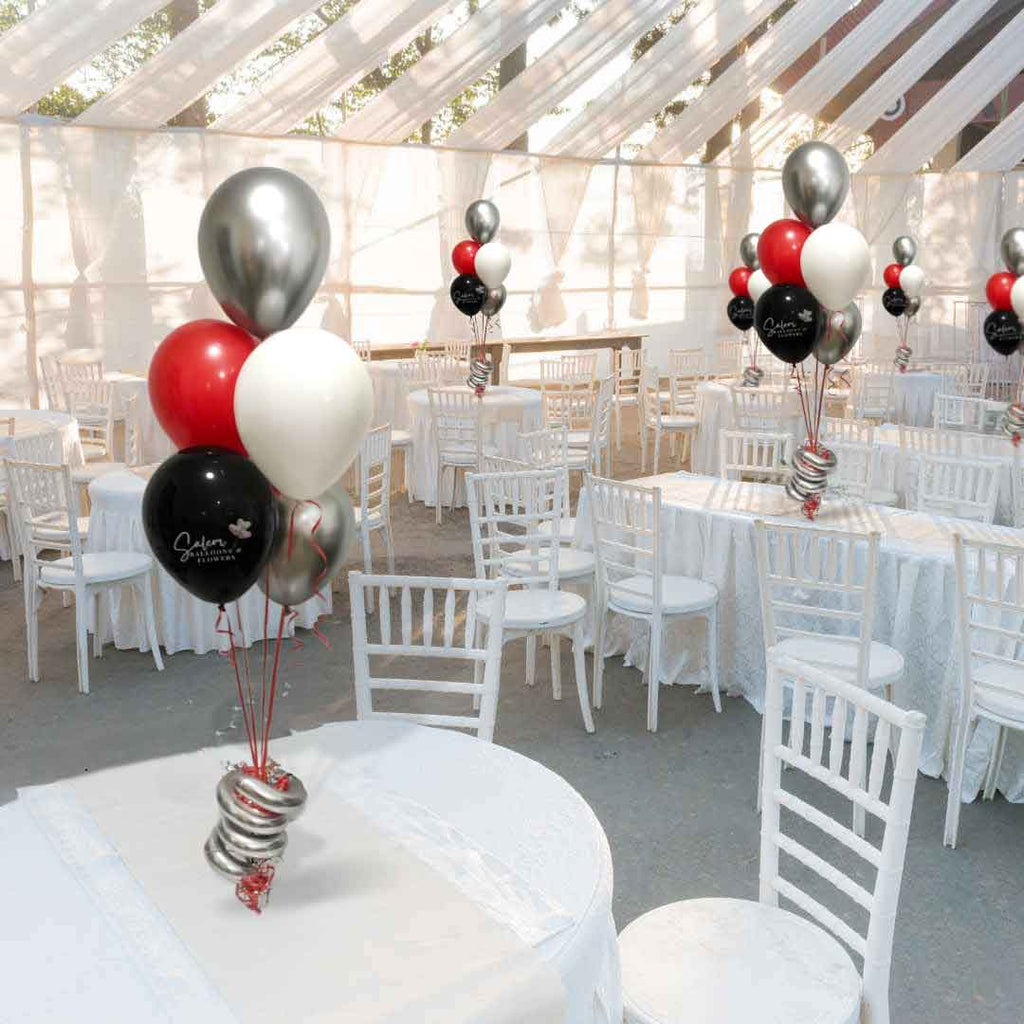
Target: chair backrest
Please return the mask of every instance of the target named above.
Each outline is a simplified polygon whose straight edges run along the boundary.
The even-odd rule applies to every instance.
[[[588,474],[586,481],[587,501],[599,587],[606,588],[628,578],[646,577],[651,579],[652,613],[657,618],[662,607],[662,583],[660,537],[661,489],[638,486]]]
[[[660,370],[655,366],[645,362],[641,373],[639,402],[642,423],[660,426],[662,414],[661,387]]]
[[[60,430],[53,428],[49,428],[13,437],[10,443],[12,457],[19,461],[39,464],[58,465],[63,461],[63,440]]]
[[[592,417],[590,425],[590,461],[592,468],[598,465],[601,452],[607,448],[610,440],[611,420],[615,382],[614,377],[610,376],[601,380],[596,391]]]
[[[505,581],[374,575],[349,572],[357,719],[399,719],[423,725],[473,730],[482,740],[492,741],[497,709],[505,608]],[[438,711],[374,709],[374,691],[436,695],[444,702]],[[488,601],[487,634],[483,643],[477,635],[477,605],[482,600]],[[389,587],[398,590],[397,622],[393,625]],[[451,708],[452,696],[460,693],[468,706],[457,713]],[[431,659],[430,679],[422,678],[424,659]],[[450,677],[464,674],[467,663],[475,672],[469,680]],[[371,616],[375,592],[378,596],[378,615]],[[470,698],[478,698],[479,710],[474,712]],[[441,614],[441,623],[435,624],[435,614]]]
[[[765,647],[770,651],[779,641],[792,637],[810,638],[828,636],[832,642],[845,642],[857,648],[855,677],[859,686],[867,686],[873,622],[875,584],[879,535],[874,532],[867,535],[829,530],[808,526],[791,526],[757,520],[755,524],[758,568]]]
[[[78,531],[77,510],[69,469],[66,464],[42,464],[7,458],[5,462],[12,509],[17,522],[17,538],[26,563],[26,573],[33,572],[44,563],[40,556],[41,552],[56,549],[70,552],[76,577],[83,578],[83,539]]]
[[[452,451],[476,451],[478,461],[482,448],[482,433],[480,429],[480,400],[468,389],[452,390],[431,386],[428,390],[428,396],[431,427],[436,452],[440,454]]]
[[[734,481],[749,480],[764,482],[778,482],[787,474],[786,457],[792,438],[789,434],[780,433],[722,430],[719,434],[719,458],[721,479]]]
[[[367,431],[360,448],[359,461],[360,484],[359,488],[360,524],[368,528],[377,523],[390,521],[391,427],[389,423]]]
[[[732,378],[742,371],[749,362],[749,350],[743,335],[733,333],[716,344],[717,357],[714,368],[717,377]]]
[[[563,354],[557,357],[540,361],[540,377],[542,388],[547,384],[589,383],[594,380],[597,362],[597,352],[581,352],[579,353]]]
[[[420,352],[415,356],[420,365],[419,373],[422,379],[435,386],[453,385],[463,383],[466,372],[466,364],[453,356],[446,354],[435,354]]]
[[[730,389],[733,413],[734,427],[738,429],[768,432],[784,432],[783,427],[790,414],[789,393],[779,389],[757,388],[747,388],[736,386]]]
[[[100,357],[72,360],[67,358],[57,359],[57,369],[62,391],[66,399],[70,399],[70,391],[84,383],[101,381],[103,377],[103,363]]]
[[[612,349],[613,359],[614,393],[616,397],[631,396],[637,396],[639,392],[641,375],[646,357],[643,350],[631,350],[627,348]]]
[[[362,361],[366,362],[370,362],[372,358],[372,346],[370,340],[364,340],[360,341],[354,341],[350,344],[359,356]]]
[[[72,384],[64,383],[64,390],[68,403],[68,408],[77,421],[80,438],[84,443],[102,446],[109,455],[112,449],[114,424],[114,401],[112,384],[101,380],[82,380]]]
[[[795,660],[775,655],[769,662],[764,718],[759,898],[761,903],[777,907],[781,896],[834,935],[862,959],[862,1019],[880,1024],[890,1020],[888,1003],[893,937],[926,718],[921,712],[902,709],[845,680]],[[848,802],[879,819],[882,833],[879,845],[864,839],[835,816],[836,795],[844,814]],[[860,931],[842,919],[849,916],[847,898],[867,914],[866,926]],[[834,863],[837,844],[856,857],[856,870]],[[788,741],[783,742],[784,697],[787,689],[792,693]],[[895,750],[891,787],[887,797],[882,790],[890,748]],[[835,913],[825,905],[834,889],[844,896]],[[822,835],[829,840],[815,853],[804,844]],[[808,890],[805,881],[814,876],[830,884]],[[874,719],[873,748],[868,756],[869,724]],[[843,757],[849,739],[849,760]],[[824,737],[830,723],[829,742]]]
[[[917,426],[900,425],[900,447],[906,455],[933,454],[941,454],[952,455],[959,454],[961,450],[962,438],[960,433],[941,429]]]
[[[979,433],[984,432],[987,403],[982,399],[940,393],[936,393],[933,398],[933,426],[939,429],[958,430]]]
[[[979,456],[966,457],[925,454],[920,457],[917,487],[917,509],[937,515],[948,516],[986,523],[993,523],[998,496],[999,475],[1003,464],[1001,460]]]
[[[985,398],[991,368],[991,364],[986,362],[978,362],[942,368],[942,382],[941,389],[944,394],[975,398]]]
[[[469,361],[472,342],[468,339],[455,339],[444,341],[444,355],[465,363]]]
[[[829,479],[829,490],[836,489],[848,496],[860,500],[867,500],[875,485],[876,467],[879,461],[878,450],[872,444],[853,440],[828,439],[828,447],[836,455],[836,467]]]
[[[127,466],[139,466],[143,464],[143,443],[139,404],[137,395],[133,394],[127,397],[125,405],[125,461]]]
[[[567,504],[566,475],[562,469],[533,469],[520,472],[465,475],[476,576],[480,579],[506,578],[511,583],[533,589],[556,590],[560,526]]]
[[[426,377],[422,360],[418,358],[400,360],[396,362],[398,375],[406,394],[426,387],[431,383]]]
[[[40,357],[40,377],[47,400],[47,407],[52,410],[61,410],[66,408],[66,404],[61,387],[60,370],[57,357],[52,355],[45,355]]]
[[[893,396],[894,370],[872,370],[862,365],[854,371],[851,388],[851,403],[854,417],[859,419],[867,417],[883,420],[891,420],[893,409]]]
[[[857,419],[838,417],[823,417],[821,425],[821,441],[852,441],[872,445],[874,436],[874,424],[868,421]]]
[[[701,378],[705,372],[705,356],[703,348],[687,348],[685,349],[669,349],[669,355],[668,371],[670,377]]]

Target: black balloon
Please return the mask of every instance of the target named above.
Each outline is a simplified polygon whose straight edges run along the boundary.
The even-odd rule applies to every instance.
[[[733,326],[740,330],[746,330],[753,326],[754,318],[754,302],[747,296],[734,296],[728,304],[727,311],[728,318]]]
[[[194,447],[180,451],[161,464],[148,483],[143,500],[143,523],[147,539],[157,561],[181,586],[200,599],[218,605],[240,598],[256,581],[270,554],[275,532],[277,512],[270,483],[253,462],[233,450],[213,447]]]
[[[898,317],[906,311],[909,301],[907,295],[898,287],[888,288],[883,294],[882,299],[883,306],[887,313],[894,317]]]
[[[988,315],[984,322],[983,332],[986,342],[998,353],[1005,356],[1009,356],[1017,350],[1021,341],[1021,324],[1016,314],[1011,310],[995,310]]]
[[[807,358],[825,328],[825,313],[810,291],[799,286],[782,284],[770,287],[760,297],[755,308],[755,326],[760,338],[770,352],[783,361],[795,365]]]
[[[460,312],[469,317],[473,316],[480,312],[488,296],[488,288],[476,275],[468,274],[461,274],[453,280],[450,289],[450,295],[453,303]]]

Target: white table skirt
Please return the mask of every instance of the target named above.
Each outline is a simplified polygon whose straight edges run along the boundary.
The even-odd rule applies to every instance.
[[[0,878],[7,975],[3,1008],[14,1020],[109,1021],[112,1006],[123,1020],[201,1022],[308,1020],[357,1022],[441,1020],[485,1024],[565,1021],[574,1024],[620,1024],[622,1011],[617,944],[611,912],[612,868],[605,834],[582,798],[555,774],[518,754],[467,736],[398,723],[347,722],[273,742],[273,755],[303,779],[311,796],[304,817],[289,827],[291,841],[263,916],[250,915],[203,862],[201,844],[216,818],[213,786],[236,749],[222,747],[97,773],[59,784],[20,790],[18,802],[0,809],[6,867]]]
[[[142,523],[142,501],[146,480],[132,472],[115,472],[96,479],[89,486],[91,509],[87,551],[135,551],[151,554]],[[190,595],[158,565],[155,570],[154,598],[158,633],[163,647],[169,655],[185,650],[202,654],[212,650],[227,650],[228,638],[216,632],[217,608]],[[131,588],[119,588],[110,593],[110,613],[103,635],[104,641],[112,640],[118,649],[149,650],[141,607]],[[263,636],[265,602],[263,593],[255,586],[238,601],[246,647]],[[332,610],[330,587],[324,586],[322,598],[316,596],[297,608],[298,615],[287,627],[288,635],[293,635],[295,626],[311,629],[319,616]],[[272,602],[269,619],[274,637],[281,607]],[[243,641],[238,634],[235,606],[229,607],[237,645]]]
[[[875,639],[894,646],[905,658],[907,674],[894,693],[898,705],[923,711],[928,719],[920,770],[934,778],[942,775],[951,745],[960,684],[956,655],[956,589],[951,536],[956,532],[1001,543],[1021,544],[1021,531],[825,498],[816,526],[862,533],[877,529],[881,536],[875,612]],[[744,697],[761,712],[766,671],[755,547],[754,518],[781,518],[791,525],[809,525],[780,486],[730,482],[680,472],[636,481],[662,490],[662,542],[666,572],[700,577],[714,584],[719,590],[718,622],[720,686],[731,695]],[[663,683],[706,683],[706,674],[699,662],[704,650],[703,622],[685,619],[667,626],[661,658],[661,674]],[[645,625],[611,616],[607,653],[625,653],[628,664],[646,666],[648,635]],[[985,722],[976,731],[968,751],[963,790],[964,801],[973,800],[980,790],[994,739],[994,729]],[[997,787],[1013,802],[1024,802],[1024,736],[1011,732]],[[581,539],[586,539],[586,495],[582,495],[580,509]]]
[[[906,373],[894,373],[893,392],[894,415],[896,422],[914,426],[931,426],[933,421],[933,406],[934,396],[940,391],[942,384],[942,375],[934,372],[916,371],[911,367]]]
[[[115,419],[126,418],[128,401],[135,397],[136,420],[140,435],[140,462],[144,464],[159,462],[173,454],[177,449],[159,424],[153,411],[149,395],[147,377],[121,372],[104,373],[104,380],[112,384]],[[125,452],[119,451],[115,457],[122,459]]]
[[[505,385],[488,387],[481,401],[481,419],[485,445],[494,447],[504,456],[517,457],[519,453],[518,437],[522,433],[539,429],[543,424],[542,402],[540,392],[536,390]],[[411,421],[412,457],[407,464],[406,483],[412,497],[433,506],[436,500],[436,461],[431,433],[428,395],[426,390],[418,390],[409,395],[408,400]],[[464,500],[460,476],[459,489],[456,496],[456,505],[462,505]],[[469,390],[467,386],[453,385],[450,390],[465,393]],[[445,487],[450,484],[446,474]],[[447,505],[447,489],[444,499]]]
[[[374,388],[374,424],[379,426],[388,423],[395,429],[408,429],[410,418],[406,380],[402,371],[412,360],[388,360],[366,364]]]

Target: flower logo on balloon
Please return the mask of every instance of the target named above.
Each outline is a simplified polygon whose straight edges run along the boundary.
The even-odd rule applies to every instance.
[[[229,525],[228,530],[233,536],[241,540],[249,539],[252,535],[250,529],[253,523],[240,517],[236,522]]]
[[[798,311],[796,315],[798,319],[805,323],[810,323],[814,317],[813,311],[809,309],[803,309]]]

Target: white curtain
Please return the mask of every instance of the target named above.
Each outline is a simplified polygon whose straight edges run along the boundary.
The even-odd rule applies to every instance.
[[[338,130],[338,136],[353,140],[397,143],[407,138],[451,99],[482,76],[490,67],[525,41],[564,6],[564,0],[491,0],[450,36],[410,68]]]
[[[610,152],[741,40],[750,30],[776,8],[778,0],[700,0],[666,36],[630,66],[622,77],[589,104],[549,142],[545,151],[555,154],[597,158]]]
[[[677,0],[606,0],[600,6],[509,83],[487,104],[466,121],[447,141],[452,146],[493,150],[503,149],[562,102],[621,52],[665,18],[677,5]]]
[[[849,9],[850,0],[799,0],[796,4],[735,61],[669,126],[658,133],[641,155],[644,159],[670,162],[686,159],[748,104]]]
[[[165,5],[166,0],[91,0],[84,9],[81,0],[52,0],[0,36],[0,116],[14,116],[30,106],[142,20]]]
[[[233,109],[218,118],[213,127],[220,130],[270,134],[284,134],[387,60],[389,56],[406,45],[452,5],[453,0],[371,0],[358,4],[340,19],[282,63]]]
[[[954,166],[954,171],[985,171],[1000,170],[1015,167],[1024,153],[1024,104],[1019,104],[1011,113],[998,124]]]
[[[898,99],[975,24],[994,6],[997,0],[959,0],[940,18],[896,61],[851,104],[823,136],[823,140],[842,150],[847,148],[881,116]],[[978,109],[991,97],[987,97],[979,102]]]
[[[1020,53],[1024,39],[1024,11],[1020,11],[1000,32],[893,135],[884,143],[864,165],[863,170],[869,173],[913,172],[938,152],[977,114],[978,110],[1019,74],[1021,65]]]

